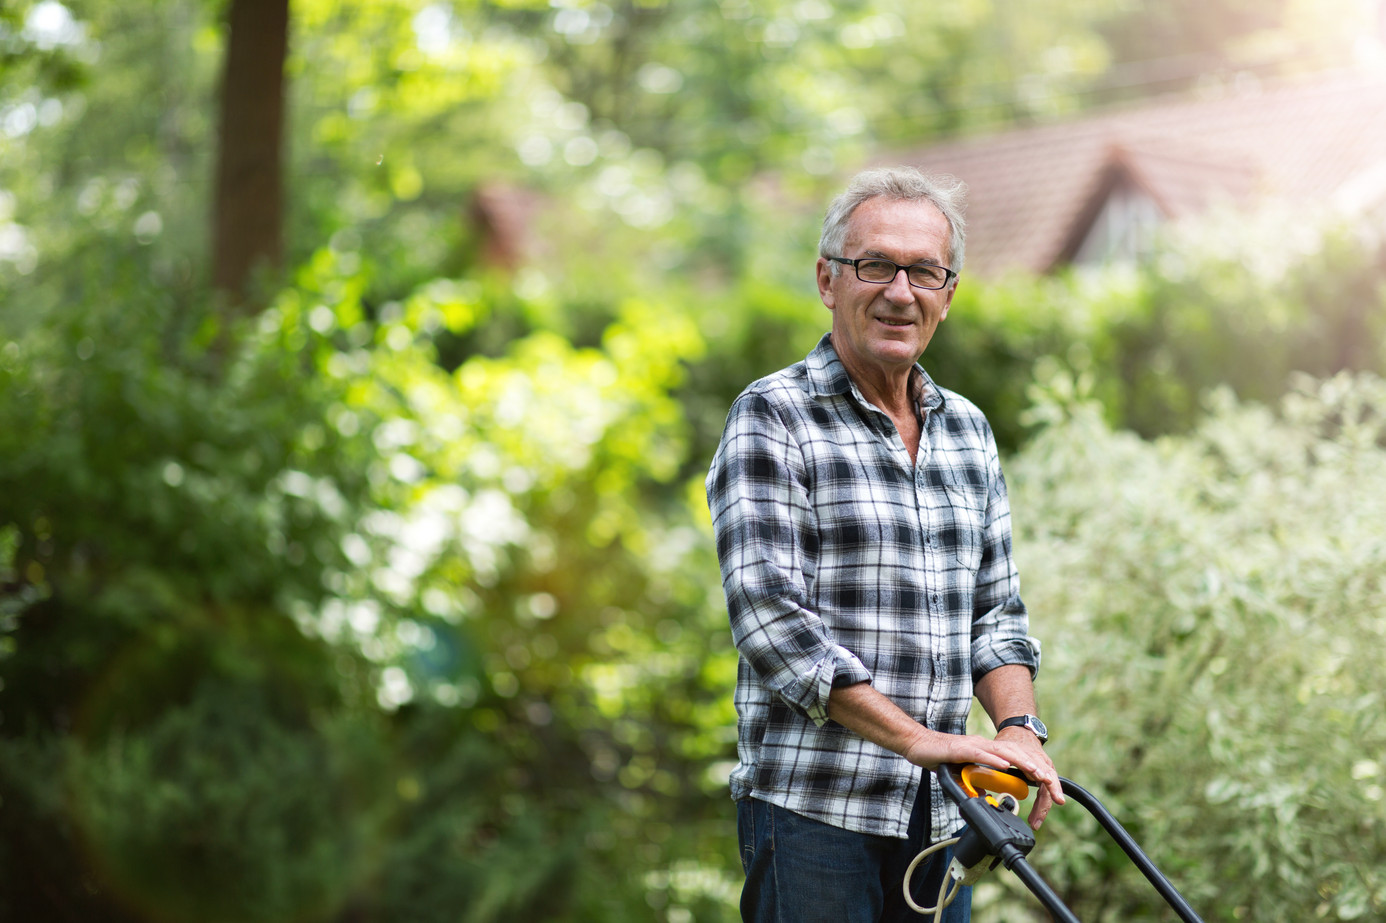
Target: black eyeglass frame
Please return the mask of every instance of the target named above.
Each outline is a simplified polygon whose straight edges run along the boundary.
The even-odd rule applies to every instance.
[[[910,285],[923,290],[938,291],[946,288],[958,277],[958,273],[949,268],[931,263],[919,263],[902,265],[890,260],[878,257],[865,257],[857,259],[851,259],[839,257],[826,257],[831,261],[852,266],[859,280],[871,284],[889,285],[903,269],[906,273],[906,278]],[[941,269],[945,274],[945,281],[937,286],[918,285],[910,279],[909,270],[922,265],[934,269]],[[866,279],[861,276],[859,264],[864,262],[890,264],[896,268],[889,280],[874,280]]]

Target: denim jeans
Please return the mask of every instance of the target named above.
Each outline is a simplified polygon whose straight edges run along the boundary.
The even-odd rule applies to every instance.
[[[913,809],[907,840],[862,834],[835,827],[750,797],[737,801],[739,839],[746,878],[740,902],[745,923],[932,923],[934,917],[917,914],[903,899],[902,884],[908,865],[928,843],[929,823],[927,775]],[[914,902],[925,908],[934,906],[953,851],[949,849],[933,854],[911,877]],[[944,923],[970,923],[971,887],[964,888],[944,912]]]

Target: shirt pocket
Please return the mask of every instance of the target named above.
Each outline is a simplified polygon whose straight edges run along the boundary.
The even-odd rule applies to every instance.
[[[968,571],[975,573],[980,566],[985,536],[988,497],[985,480],[978,474],[975,481],[969,476],[969,472],[955,469],[944,469],[944,483],[949,502],[949,520],[944,527],[944,544],[951,544],[956,563]]]

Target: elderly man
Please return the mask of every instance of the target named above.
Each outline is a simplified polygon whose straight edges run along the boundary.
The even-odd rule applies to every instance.
[[[954,297],[964,246],[961,183],[903,168],[865,172],[832,204],[824,220],[816,271],[820,297],[832,314],[831,331],[804,360],[750,385],[733,404],[706,482],[732,630],[740,656],[736,694],[739,763],[730,777],[746,879],[741,900],[744,920],[840,923],[920,919],[905,903],[900,885],[909,862],[924,846],[952,835],[963,823],[926,772],[943,763],[975,762],[1020,769],[1041,784],[1029,820],[1035,828],[1062,795],[1056,771],[1042,748],[1047,731],[1037,717],[1032,681],[1040,663],[1012,558],[1009,505],[993,436],[982,411],[963,397],[936,385],[918,363]],[[934,904],[950,856],[943,850],[914,879],[919,904]],[[966,734],[966,722],[974,693],[999,730],[994,739]],[[963,890],[943,919],[970,919],[970,889]]]

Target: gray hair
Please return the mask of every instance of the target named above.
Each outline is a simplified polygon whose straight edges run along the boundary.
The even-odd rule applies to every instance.
[[[950,226],[949,268],[960,273],[964,260],[965,238],[965,221],[963,213],[967,188],[963,182],[948,174],[927,174],[914,167],[902,166],[867,170],[855,176],[844,191],[830,204],[824,219],[819,245],[819,255],[823,257],[842,256],[850,217],[858,207],[870,199],[879,197],[899,201],[927,201],[937,207]],[[835,276],[841,266],[832,262],[831,269]]]

